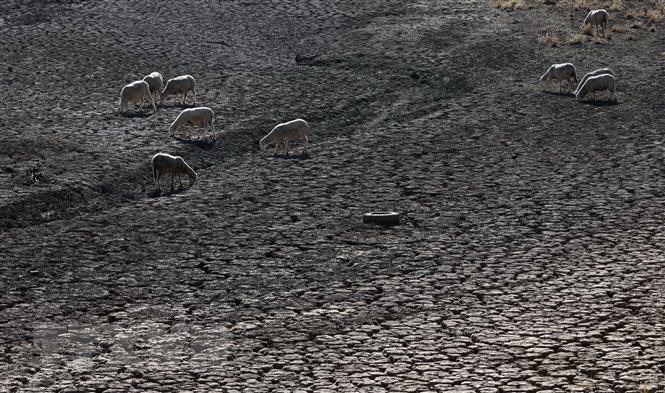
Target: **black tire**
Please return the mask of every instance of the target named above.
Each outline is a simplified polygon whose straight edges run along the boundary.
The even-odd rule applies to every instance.
[[[375,224],[385,226],[392,226],[400,224],[400,214],[396,212],[371,212],[363,215],[363,223],[370,224]]]

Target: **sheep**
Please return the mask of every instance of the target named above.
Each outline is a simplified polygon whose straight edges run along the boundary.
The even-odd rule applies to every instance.
[[[289,152],[289,144],[291,140],[304,139],[304,145],[301,154],[307,153],[309,126],[305,120],[301,119],[296,119],[288,122],[278,124],[264,137],[259,141],[260,149],[263,152],[269,144],[275,143],[275,148],[272,155],[275,154],[280,144],[284,144],[287,155]]]
[[[184,94],[182,102],[184,106],[188,92],[192,92],[194,99],[194,105],[196,105],[195,80],[192,76],[188,75],[183,75],[168,80],[164,88],[161,93],[162,97],[172,95],[180,94]]]
[[[598,35],[598,27],[602,27],[603,35],[605,35],[605,31],[609,17],[609,13],[603,9],[599,9],[597,10],[593,10],[589,11],[589,12],[584,20],[582,27],[588,24],[592,26],[596,26],[596,35]]]
[[[608,74],[614,76],[614,72],[609,68],[600,68],[602,69],[597,69],[584,75],[584,76],[578,84],[577,89],[572,93],[576,95],[578,90],[586,81],[589,77],[594,76],[605,74]]]
[[[177,173],[180,183],[180,187],[182,187],[182,180],[180,176],[182,174],[186,174],[189,178],[189,187],[193,186],[197,179],[198,178],[196,172],[186,163],[182,157],[163,153],[157,153],[152,157],[151,162],[155,186],[161,191],[160,179],[163,174],[170,173],[172,174],[171,183],[171,192],[174,188],[174,178]]]
[[[149,98],[154,111],[157,111],[154,101],[150,92],[150,88],[147,82],[141,80],[132,82],[124,86],[121,91],[119,103],[118,112],[121,114],[130,102],[141,102],[141,110],[144,106],[146,97]]]
[[[573,64],[569,63],[563,63],[561,64],[554,64],[550,66],[546,73],[540,77],[540,82],[545,81],[558,80],[560,85],[560,93],[562,90],[561,81],[567,81],[570,89],[570,81],[572,78],[577,85],[576,70]]]
[[[169,135],[173,136],[177,129],[182,126],[199,126],[204,127],[204,131],[209,124],[214,140],[216,139],[213,122],[214,120],[214,114],[213,110],[207,107],[198,107],[194,108],[188,108],[181,111],[181,112],[169,127]]]
[[[581,101],[587,94],[592,93],[595,101],[595,91],[604,91],[606,90],[610,92],[610,99],[614,99],[614,95],[616,88],[616,84],[615,77],[609,74],[604,74],[593,76],[588,78],[585,82],[578,90],[576,96],[577,101]]]
[[[161,92],[163,85],[163,78],[160,72],[153,72],[142,79],[147,82],[150,88],[150,92],[154,95],[155,100],[159,99],[161,105]]]

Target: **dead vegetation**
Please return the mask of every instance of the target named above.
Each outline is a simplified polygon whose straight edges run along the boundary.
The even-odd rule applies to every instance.
[[[494,7],[503,10],[523,10],[527,8],[525,1],[521,0],[490,0],[490,4]]]
[[[551,46],[549,47],[554,47],[558,46],[560,41],[559,38],[553,33],[549,32],[542,35],[538,36],[538,43],[542,45]]]
[[[568,41],[568,44],[571,45],[580,45],[587,41],[586,35],[582,34],[575,34],[575,35],[571,37]]]
[[[616,24],[611,27],[610,31],[616,33],[625,33],[629,31],[631,27],[626,24]]]

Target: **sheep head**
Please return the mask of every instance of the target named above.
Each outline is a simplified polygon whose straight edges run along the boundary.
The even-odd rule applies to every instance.
[[[188,173],[189,181],[189,186],[191,187],[197,182],[198,178],[197,174],[190,168],[191,172]]]
[[[265,151],[265,150],[267,147],[272,141],[268,139],[268,136],[264,136],[259,142],[259,146],[261,151]]]

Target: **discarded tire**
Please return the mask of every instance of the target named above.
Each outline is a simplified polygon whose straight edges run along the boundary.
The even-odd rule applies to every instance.
[[[368,223],[386,226],[400,225],[400,217],[399,213],[395,212],[371,212],[363,215],[363,223]]]

